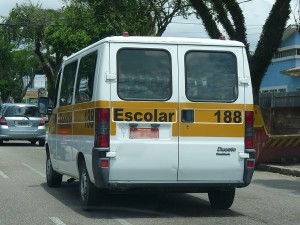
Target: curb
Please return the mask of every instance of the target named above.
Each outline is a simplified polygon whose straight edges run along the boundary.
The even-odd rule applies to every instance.
[[[287,175],[291,176],[300,177],[300,170],[296,170],[291,168],[287,168],[283,166],[268,165],[264,164],[259,164],[261,165],[257,165],[256,168],[258,170],[265,171]]]

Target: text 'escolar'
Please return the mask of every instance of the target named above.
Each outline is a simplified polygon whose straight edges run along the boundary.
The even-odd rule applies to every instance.
[[[156,122],[175,122],[176,120],[176,115],[174,110],[152,109],[145,109],[137,110],[133,111],[133,110],[119,108],[115,108],[114,111],[114,121],[135,121]]]

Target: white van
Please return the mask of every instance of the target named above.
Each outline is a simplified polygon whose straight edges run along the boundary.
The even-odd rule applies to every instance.
[[[57,79],[55,98],[49,123],[48,143],[46,144],[47,158],[47,184],[51,187],[61,185],[63,174],[80,181],[80,192],[82,205],[86,209],[92,204],[100,190],[151,190],[208,193],[211,205],[216,208],[227,209],[233,204],[236,188],[246,187],[251,181],[255,165],[255,151],[253,147],[253,103],[251,82],[245,47],[242,43],[234,41],[188,38],[154,37],[134,37],[123,36],[106,38],[68,57],[63,63]]]

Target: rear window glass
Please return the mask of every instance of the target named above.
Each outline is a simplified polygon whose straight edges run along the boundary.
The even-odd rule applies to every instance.
[[[118,94],[121,99],[128,100],[167,100],[171,97],[172,92],[171,88],[172,84],[171,58],[169,53],[165,50],[141,49],[123,49],[118,52],[117,58],[118,68]]]
[[[232,102],[236,100],[238,95],[238,91],[237,62],[235,55],[231,53],[227,52],[213,52],[195,51],[191,51],[186,54],[185,58],[186,78],[186,95],[189,100],[194,101],[211,101]]]
[[[40,115],[38,108],[34,106],[9,106],[5,109],[4,116],[11,117],[25,116],[28,117],[41,117],[41,113]]]

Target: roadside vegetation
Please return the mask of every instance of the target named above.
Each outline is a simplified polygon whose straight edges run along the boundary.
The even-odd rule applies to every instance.
[[[120,35],[124,31],[128,31],[130,35],[145,36],[161,36],[174,17],[180,16],[186,18],[193,13],[199,17],[199,23],[203,23],[208,35],[212,38],[218,38],[222,35],[226,35],[232,40],[242,41],[246,45],[253,86],[255,103],[258,103],[258,92],[260,84],[274,53],[280,45],[280,41],[290,14],[290,0],[276,0],[265,23],[257,46],[254,52],[250,52],[247,40],[247,31],[244,16],[237,0],[113,0],[105,0],[101,1],[95,0],[64,0],[64,6],[59,10],[43,9],[42,5],[29,2],[18,5],[10,11],[9,16],[1,18],[0,35],[0,88],[3,100],[11,96],[17,101],[21,101],[34,77],[34,74],[46,74],[47,78],[49,97],[53,96],[56,76],[64,56],[67,56],[107,36]],[[24,88],[24,77],[30,80],[29,84]],[[227,34],[222,34],[220,30],[225,30]]]

